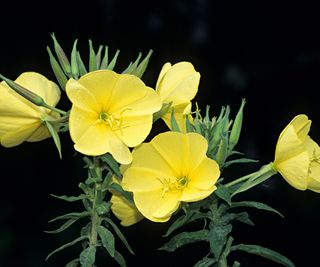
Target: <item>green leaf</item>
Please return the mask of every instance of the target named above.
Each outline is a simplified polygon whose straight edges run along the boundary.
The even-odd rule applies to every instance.
[[[91,267],[93,266],[95,262],[96,248],[94,246],[90,246],[81,252],[80,257],[80,263],[82,267]]]
[[[254,201],[242,201],[238,202],[232,202],[231,204],[231,208],[244,207],[249,207],[258,209],[268,211],[273,212],[277,214],[282,217],[284,217],[280,212],[273,208],[263,203]]]
[[[190,122],[189,117],[190,116],[186,116],[186,131],[187,133],[191,132],[195,132],[195,130],[193,124]]]
[[[103,219],[106,221],[110,226],[111,224],[111,226],[117,235],[126,247],[131,254],[133,255],[135,254],[129,244],[127,240],[120,230],[117,226],[117,225],[113,223],[113,221],[109,218],[107,217]]]
[[[127,266],[125,260],[121,254],[117,251],[115,251],[115,253],[114,258],[121,267],[125,267]]]
[[[81,76],[82,76],[86,74],[87,72],[86,68],[82,60],[81,56],[79,52],[77,52],[77,62],[79,70],[80,77]]]
[[[228,145],[228,136],[227,132],[222,132],[221,135],[218,148],[216,155],[216,160],[220,167],[224,166],[225,161],[227,157]]]
[[[167,243],[162,246],[159,250],[165,250],[171,252],[175,251],[178,248],[184,245],[197,242],[203,241],[207,241],[209,232],[209,231],[204,229],[199,231],[191,232],[183,232],[178,234],[172,238]]]
[[[174,115],[174,109],[172,109],[171,114],[171,122],[170,120],[171,126],[171,131],[177,132],[181,132],[181,131],[177,122]]]
[[[93,45],[91,40],[89,40],[89,72],[95,71],[96,69],[96,65],[97,67],[95,52],[93,48]]]
[[[64,266],[66,267],[77,267],[79,263],[79,259],[75,259],[71,261]]]
[[[60,140],[59,135],[56,129],[52,124],[51,122],[47,121],[45,121],[47,127],[51,135],[52,136],[57,149],[58,150],[60,159],[62,158],[61,148],[61,144]]]
[[[120,50],[117,50],[113,58],[109,64],[107,68],[109,70],[113,70],[116,64],[117,59],[120,52]]]
[[[59,84],[61,89],[64,90],[65,90],[65,86],[68,80],[58,62],[53,55],[49,47],[47,47],[47,51],[49,55],[49,59],[51,67],[57,80]]]
[[[66,248],[74,245],[77,243],[86,239],[88,239],[88,236],[81,236],[74,240],[66,244],[65,244],[62,246],[53,251],[46,257],[46,261],[53,255],[58,252],[61,251]]]
[[[70,213],[55,217],[55,218],[49,221],[49,222],[53,222],[58,220],[73,219],[77,219],[85,217],[90,216],[90,213],[87,211],[83,211],[85,212],[74,212]]]
[[[108,46],[105,46],[105,53],[100,65],[100,69],[107,69],[108,65]]]
[[[204,258],[196,263],[194,266],[195,267],[209,267],[213,265],[215,262],[216,264],[216,260],[212,258],[204,257],[206,258]]]
[[[111,155],[107,153],[101,156],[100,155],[100,159],[104,162],[108,164],[107,165],[112,173],[116,175],[118,177],[122,177],[122,175],[120,171],[119,165]]]
[[[86,195],[82,194],[78,196],[74,197],[76,196],[65,196],[67,195],[60,196],[52,194],[49,195],[55,198],[69,202],[73,202],[78,201],[84,199],[88,198],[87,197]]]
[[[256,245],[240,244],[238,245],[232,246],[231,249],[233,251],[237,250],[242,251],[260,256],[268,259],[278,263],[284,266],[290,267],[294,267],[295,265],[286,257],[277,252],[267,248]]]
[[[228,213],[222,217],[222,220],[226,222],[224,223],[228,223],[233,220],[236,220],[249,225],[253,226],[255,224],[250,220],[249,215],[247,212],[241,212],[239,213]]]
[[[72,76],[74,79],[78,79],[79,75],[79,69],[77,59],[77,44],[78,40],[76,39],[73,45],[73,48],[71,54],[71,70]]]
[[[244,163],[252,163],[257,162],[260,160],[256,160],[247,158],[239,158],[241,159],[236,159],[228,161],[225,162],[223,166],[225,168],[226,168],[233,164]]]
[[[113,235],[109,230],[104,227],[100,225],[99,224],[96,229],[99,236],[101,240],[103,247],[107,250],[110,255],[110,256],[114,257],[115,255],[115,240]]]
[[[143,60],[138,66],[135,70],[133,74],[140,78],[142,78],[143,75],[148,65],[149,61],[150,58],[153,52],[153,50],[150,50],[146,57]]]
[[[237,261],[235,261],[232,266],[233,267],[239,267],[240,265],[241,264]]]
[[[228,224],[229,225],[220,226],[222,225],[214,225],[208,234],[208,238],[210,243],[210,247],[213,254],[216,260],[219,260],[221,254],[226,243],[228,234],[230,233],[232,229],[232,225]]]
[[[57,229],[55,230],[48,231],[44,231],[44,232],[52,234],[56,234],[61,232],[67,229],[68,228],[78,220],[78,218],[72,218],[74,219],[70,219],[67,221]],[[54,219],[51,221],[56,220],[56,218]]]
[[[103,202],[99,204],[96,208],[97,213],[101,216],[104,215],[109,212],[111,205],[111,204],[109,201],[108,203],[104,201]]]
[[[218,184],[217,190],[214,192],[216,195],[218,197],[226,202],[227,202],[228,205],[231,206],[231,193],[228,187],[225,186],[221,184],[219,186]]]
[[[133,203],[133,197],[131,192],[124,191],[122,187],[117,183],[112,183],[109,187],[109,189],[113,190],[112,189],[116,191],[122,195],[131,203]]]

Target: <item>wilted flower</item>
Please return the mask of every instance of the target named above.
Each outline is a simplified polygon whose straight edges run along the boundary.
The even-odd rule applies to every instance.
[[[316,192],[320,192],[320,149],[317,143],[314,142],[308,135],[310,129],[311,123],[307,116],[302,114],[295,117],[286,127],[282,132],[279,137],[276,148],[274,164],[274,168],[281,174],[288,183],[297,189],[302,190],[309,189]]]
[[[51,136],[46,126],[45,121],[47,119],[58,119],[61,115],[46,108],[35,105],[23,97],[13,90],[3,81],[0,85],[0,141],[2,146],[9,147],[17,146],[25,141],[30,142],[40,141]],[[54,107],[58,102],[60,98],[60,90],[56,84],[39,73],[31,72],[24,72],[14,81],[19,85],[40,96],[49,105]]]
[[[185,134],[176,132],[166,132],[158,135],[149,143],[144,143],[133,150],[133,160],[131,166],[125,171],[123,176],[122,185],[125,190],[133,192],[134,202],[139,211],[147,218],[156,222],[164,222],[169,220],[173,212],[177,210],[181,201],[186,202],[191,202],[201,200],[210,195],[216,188],[215,184],[220,174],[219,166],[216,162],[206,156],[208,144],[205,138],[198,134],[194,133]]]
[[[73,105],[70,113],[69,124],[71,137],[75,144],[75,149],[83,154],[95,156],[104,154],[108,152],[121,164],[127,164],[131,162],[132,158],[130,151],[128,147],[134,147],[140,144],[146,138],[150,131],[152,126],[153,114],[161,108],[161,103],[160,99],[153,89],[149,88],[136,76],[125,74],[118,74],[109,70],[101,70],[89,73],[81,77],[78,81],[70,79],[66,85],[67,94]]]
[[[189,62],[180,62],[173,65],[173,66],[169,63],[164,64],[160,73],[158,79],[156,86],[156,91],[159,95],[161,99],[162,103],[168,104],[171,103],[171,106],[168,110],[162,117],[162,118],[171,130],[171,116],[172,108],[174,111],[174,115],[181,130],[185,133],[185,119],[187,115],[191,113],[191,101],[195,96],[198,90],[199,83],[200,79],[200,73],[195,71],[193,65]]]

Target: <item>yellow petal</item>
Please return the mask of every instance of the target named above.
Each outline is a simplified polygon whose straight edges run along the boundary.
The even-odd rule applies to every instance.
[[[302,142],[304,142],[305,138],[309,132],[310,130],[311,122],[306,115],[302,114],[298,115],[290,122],[290,125],[292,125],[298,137],[301,141]]]
[[[220,175],[219,165],[213,160],[209,158],[205,157],[201,162],[198,166],[198,167],[193,170],[192,171],[188,176],[189,181],[188,182],[188,187],[193,188],[204,190],[212,190],[212,188],[218,179]]]
[[[301,153],[291,157],[287,160],[279,162],[274,162],[274,166],[276,170],[280,172],[284,179],[292,186],[297,189],[302,190],[306,190],[307,188],[307,182],[308,172],[310,161],[307,151],[306,151],[301,152]]]
[[[144,167],[135,167],[131,166],[131,167],[127,169],[124,173],[122,182],[122,186],[125,190],[133,192],[140,192],[154,190],[162,188],[162,183],[160,182],[160,178],[164,176],[164,175],[159,168],[159,170],[155,169],[151,169]]]
[[[138,192],[134,194],[134,201],[138,209],[144,216],[150,220],[154,221],[159,222],[167,221],[170,217],[174,211],[178,209],[180,202],[179,203],[180,192],[174,193],[169,192],[164,195],[160,188],[159,190],[157,190],[146,192]]]
[[[311,162],[310,162],[307,181],[307,185],[308,189],[309,189],[316,192],[320,192],[320,149],[319,145],[315,142],[308,136],[307,136],[305,141],[305,145]]]
[[[138,222],[144,218],[142,214],[138,211],[136,207],[132,204],[124,197],[120,195],[112,195],[110,202],[111,202],[111,209],[112,211],[119,220],[121,220],[120,224],[124,226],[129,226],[134,224]]]
[[[167,62],[169,63],[165,63],[162,68],[158,77],[158,79],[156,85],[156,89],[158,93],[160,93],[159,90],[160,90],[159,86],[160,88],[160,83],[162,80],[164,76],[168,71],[171,67],[172,66],[171,63]]]
[[[109,141],[109,144],[110,150],[105,152],[106,153],[108,152],[113,156],[115,160],[121,164],[130,164],[132,161],[132,155],[128,147],[119,139],[111,132],[108,136],[104,137]]]
[[[182,192],[182,194],[179,200],[181,201],[188,202],[192,202],[201,200],[207,197],[211,194],[216,190],[216,186],[212,186],[210,189],[206,190],[202,190],[197,188],[191,187],[187,186],[189,187],[184,188]]]

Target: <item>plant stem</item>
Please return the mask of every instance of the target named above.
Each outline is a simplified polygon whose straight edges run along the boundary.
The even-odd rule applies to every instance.
[[[42,106],[58,113],[63,114],[61,115],[65,115],[68,113],[64,111],[49,105],[48,104],[44,102],[41,106]]]

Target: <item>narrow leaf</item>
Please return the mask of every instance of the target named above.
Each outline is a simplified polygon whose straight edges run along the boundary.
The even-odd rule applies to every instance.
[[[99,236],[101,240],[103,247],[107,250],[111,257],[114,257],[115,255],[115,240],[113,235],[109,230],[102,226],[100,224],[96,229]]]
[[[80,76],[82,76],[86,74],[87,72],[86,68],[83,62],[79,52],[77,52],[77,60],[79,71]]]
[[[171,237],[170,241],[163,245],[159,250],[165,250],[171,252],[175,251],[178,248],[184,245],[188,244],[202,241],[206,241],[208,240],[209,230],[203,230],[192,232],[185,232],[178,234],[172,238]]]
[[[284,217],[280,212],[273,208],[263,203],[254,201],[241,201],[239,202],[232,202],[231,204],[231,208],[242,207],[249,207],[268,211],[273,212],[277,214],[282,217]]]
[[[124,191],[122,187],[117,183],[112,183],[109,187],[109,189],[112,189],[118,192],[122,195],[131,203],[133,203],[133,199],[132,194],[131,192]]]
[[[54,48],[58,59],[60,64],[61,65],[64,72],[67,76],[70,76],[71,72],[71,66],[69,61],[62,48],[58,42],[54,34],[51,35],[51,36],[53,40],[54,44]]]
[[[214,193],[221,199],[228,203],[229,206],[231,206],[231,193],[228,187],[225,186],[221,184],[217,187],[217,189]]]
[[[79,73],[79,69],[77,59],[77,44],[78,40],[76,39],[73,45],[73,48],[71,54],[71,70],[72,76],[74,79],[78,79]]]
[[[105,46],[105,53],[100,65],[100,69],[107,69],[108,65],[108,46]]]
[[[93,266],[95,262],[96,248],[94,246],[90,246],[81,252],[80,257],[80,263],[82,267],[91,267]]]
[[[213,266],[214,263],[216,263],[216,260],[212,258],[208,258],[206,257],[196,263],[194,266],[195,267],[208,267]]]
[[[171,130],[175,132],[181,132],[181,131],[177,122],[174,115],[174,109],[172,109],[171,113],[171,117],[170,121],[171,125]]]
[[[142,78],[143,75],[148,65],[149,61],[150,58],[153,52],[153,50],[150,50],[147,55],[144,59],[139,65],[136,69],[133,74],[140,78]]]
[[[213,254],[216,260],[219,260],[221,254],[226,243],[228,234],[231,232],[232,228],[232,226],[230,224],[222,226],[216,225],[215,224],[208,234],[208,238],[210,243],[210,247]]]
[[[246,102],[245,99],[242,99],[242,102],[238,112],[235,119],[232,129],[230,134],[229,151],[233,151],[232,150],[238,142],[240,135],[242,126],[243,114],[243,109]]]
[[[122,177],[122,174],[121,174],[119,165],[112,156],[113,155],[107,154],[103,154],[105,155],[100,156],[101,160],[105,162],[108,166],[110,169],[110,171],[118,177]]]
[[[256,160],[247,158],[239,158],[241,159],[236,159],[225,162],[223,167],[226,168],[233,164],[244,163],[252,163],[257,162],[260,160]]]
[[[88,239],[88,237],[86,236],[81,236],[74,240],[66,244],[65,244],[62,246],[53,251],[46,257],[46,261],[54,254],[68,247],[75,245],[77,243],[86,239]]]
[[[95,71],[96,69],[96,59],[95,52],[93,48],[92,42],[93,41],[89,40],[89,72]]]
[[[96,55],[96,64],[97,64],[96,66],[97,70],[100,69],[101,61],[101,55],[103,47],[101,44],[98,49],[98,51]]]
[[[70,219],[67,221],[57,229],[55,230],[48,231],[44,231],[44,232],[52,234],[56,234],[61,232],[67,229],[68,228],[78,220],[78,218],[72,218],[74,219]]]
[[[84,199],[88,198],[87,197],[86,195],[82,194],[78,196],[74,197],[76,196],[65,196],[67,195],[60,196],[52,194],[49,195],[55,198],[69,202],[73,202],[78,201]]]
[[[87,211],[83,211],[85,212],[74,212],[70,213],[55,217],[55,218],[49,221],[50,223],[58,220],[73,219],[77,219],[85,217],[90,216],[90,213]]]
[[[118,251],[115,251],[114,259],[115,259],[120,266],[121,267],[125,267],[127,266],[124,258]]]
[[[64,266],[66,267],[77,267],[79,263],[79,259],[75,259],[71,261]]]
[[[112,70],[113,70],[116,64],[117,59],[120,52],[120,50],[117,50],[113,58],[109,64],[107,68],[107,69]]]
[[[63,71],[58,62],[53,55],[49,47],[47,47],[47,52],[48,50],[50,64],[56,78],[59,84],[61,89],[64,90],[65,90],[65,86],[67,82],[67,79]]]
[[[284,266],[290,267],[294,267],[295,265],[286,257],[277,252],[267,248],[256,245],[240,244],[239,245],[233,246],[232,245],[231,250],[237,250],[242,251],[260,256],[268,259],[278,263]]]
[[[117,226],[117,225],[113,223],[113,221],[109,218],[107,217],[103,219],[106,221],[110,226],[111,224],[111,226],[117,235],[126,247],[131,254],[133,255],[135,254],[129,244],[127,240],[120,230]]]

